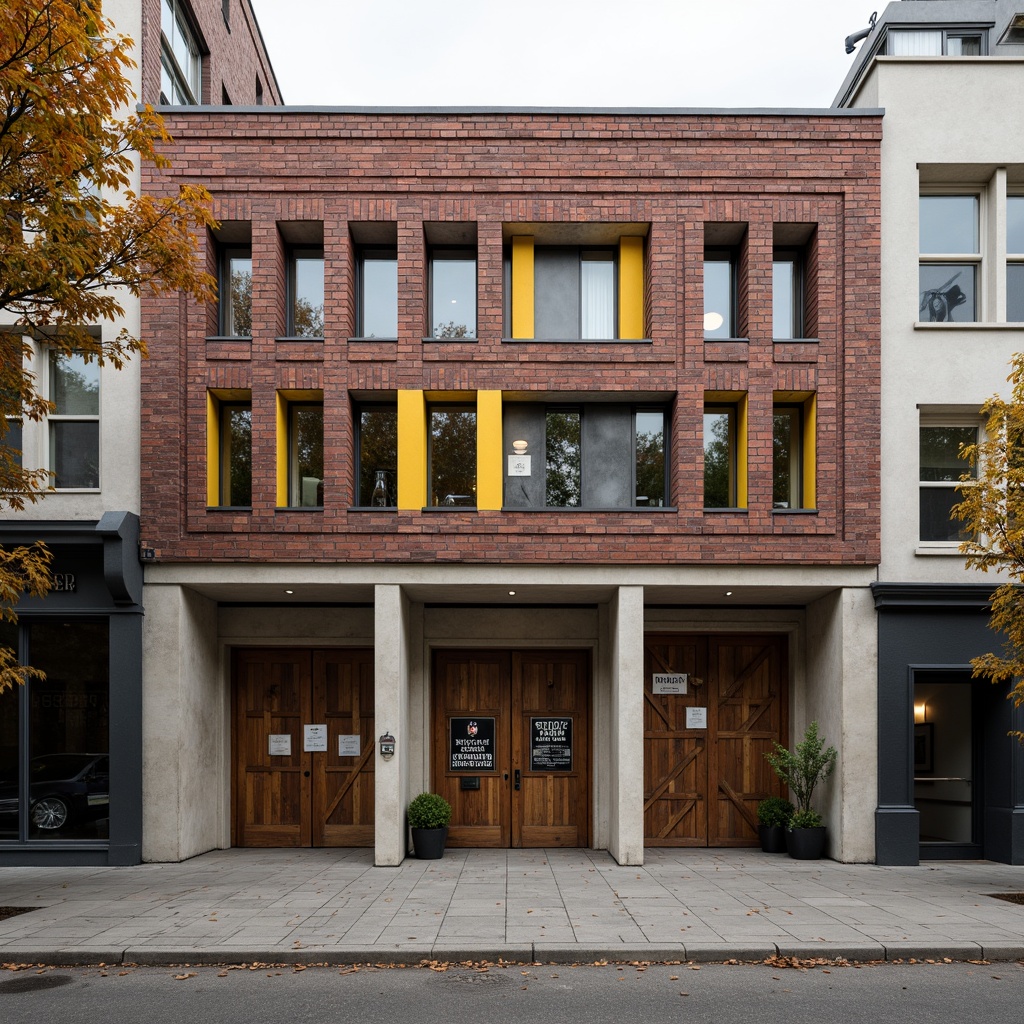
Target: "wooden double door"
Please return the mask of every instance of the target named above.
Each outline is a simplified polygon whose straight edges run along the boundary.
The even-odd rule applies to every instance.
[[[584,651],[508,651],[444,650],[434,652],[432,679],[432,787],[451,803],[453,811],[447,844],[454,847],[578,847],[590,845],[590,695],[589,654]]]
[[[366,846],[374,843],[374,700],[373,651],[366,649],[315,650],[270,648],[235,650],[233,662],[233,845],[251,847]]]
[[[737,635],[705,636],[679,634],[645,636],[644,723],[644,844],[651,846],[750,846],[758,844],[756,804],[770,794],[784,795],[782,787],[763,755],[777,742],[788,744],[788,729],[786,637],[779,635]]]

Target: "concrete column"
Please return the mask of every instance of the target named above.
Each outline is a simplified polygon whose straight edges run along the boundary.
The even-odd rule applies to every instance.
[[[398,585],[376,585],[375,591],[374,636],[375,660],[375,730],[378,736],[388,731],[397,739],[394,757],[386,761],[381,758],[378,745],[375,769],[375,865],[380,866],[400,865],[406,854],[406,808],[408,800],[410,752],[408,602]]]
[[[620,587],[610,603],[609,614],[611,656],[611,774],[609,851],[620,865],[642,865],[644,855],[643,832],[643,625],[643,588],[638,586]]]

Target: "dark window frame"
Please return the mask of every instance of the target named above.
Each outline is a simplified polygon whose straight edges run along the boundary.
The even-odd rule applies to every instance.
[[[311,505],[302,502],[302,479],[299,475],[298,448],[298,413],[304,410],[319,410],[321,417],[321,474],[324,474],[323,457],[324,425],[324,400],[301,399],[287,402],[286,412],[287,418],[287,439],[288,509],[323,509],[324,483],[324,476],[321,475],[318,490],[319,501]]]
[[[449,492],[444,498],[452,497],[452,501],[443,500],[439,503],[430,503],[427,507],[434,509],[477,509],[477,488],[478,484],[476,460],[478,456],[478,439],[479,421],[476,403],[454,402],[428,402],[426,407],[427,425],[427,498],[429,503],[433,494],[435,473],[434,438],[432,419],[435,412],[463,413],[472,413],[474,428],[473,477],[472,494],[466,495]],[[469,503],[459,503],[471,498]]]
[[[803,248],[790,246],[773,247],[773,308],[772,331],[773,339],[782,340],[793,340],[806,338],[806,254]],[[783,263],[792,264],[792,281],[790,295],[790,334],[779,334],[776,330],[774,311],[774,266]]]
[[[479,328],[479,258],[477,245],[441,244],[431,244],[428,250],[428,329],[425,337],[429,340],[454,340],[474,342],[478,340]],[[435,312],[435,263],[456,261],[472,262],[474,266],[474,298],[473,325],[471,330],[467,329],[465,335],[437,333],[437,326],[445,327],[444,321],[438,321]]]
[[[370,401],[358,403],[354,406],[355,458],[355,507],[362,508],[378,507],[384,509],[395,510],[397,506],[398,409],[396,401]],[[370,495],[365,495],[362,481],[363,463],[363,413],[393,413],[395,422],[394,433],[394,468],[375,467],[367,472],[373,472],[376,479],[376,472],[391,473],[390,479],[386,475],[384,483],[386,504],[374,507],[373,500],[375,484],[369,484]],[[387,501],[387,497],[393,497],[394,501]]]
[[[223,337],[252,338],[251,311],[252,263],[252,245],[230,244],[220,246],[218,256],[218,329]],[[238,334],[234,332],[234,317],[232,301],[231,264],[234,259],[248,260],[250,264],[250,330],[248,334]]]
[[[217,413],[218,423],[218,508],[252,509],[252,450],[251,437],[252,415],[252,397],[247,400],[239,399],[218,399]],[[249,453],[250,476],[249,503],[239,504],[232,503],[231,446],[230,413],[235,410],[248,411],[250,428]]]
[[[729,328],[725,334],[716,333],[722,328],[717,328],[710,331],[704,330],[703,335],[706,340],[728,340],[738,337],[739,304],[738,285],[740,258],[740,251],[738,247],[730,246],[717,246],[715,247],[705,247],[703,259],[704,273],[706,278],[706,268],[709,263],[727,263],[729,267],[729,300],[728,319],[722,325]],[[706,306],[706,279],[703,294]]]
[[[319,261],[322,267],[322,289],[324,293],[324,302],[319,313],[323,319],[326,303],[326,270],[325,251],[323,245],[292,245],[287,248],[286,314],[286,332],[288,337],[302,337],[317,340],[323,340],[325,336],[325,327],[320,334],[301,334],[297,333],[296,314],[296,305],[299,300],[297,278],[297,265],[300,260]]]
[[[397,245],[361,245],[356,247],[356,336],[360,338],[372,337],[378,340],[397,340],[398,300],[398,288],[396,279],[395,297],[396,315],[396,335],[367,335],[365,325],[366,308],[365,277],[365,265],[368,260],[372,262],[395,262],[397,272]]]

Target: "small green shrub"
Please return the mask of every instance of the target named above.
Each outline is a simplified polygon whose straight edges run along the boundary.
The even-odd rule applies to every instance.
[[[818,736],[818,721],[812,721],[807,728],[803,739],[792,752],[776,742],[774,752],[764,754],[765,758],[776,774],[794,794],[799,812],[809,812],[813,793],[818,784],[828,779],[836,768],[837,752],[834,746],[824,747],[824,740]]]
[[[420,794],[411,801],[408,810],[408,819],[410,827],[430,829],[447,827],[450,822],[452,811],[450,804],[438,794],[425,792]]]
[[[758,803],[757,814],[759,824],[769,827],[784,827],[788,825],[794,812],[794,806],[790,801],[778,796],[770,796]]]
[[[823,818],[817,811],[811,810],[799,810],[794,813],[789,824],[789,828],[817,828],[823,826]]]

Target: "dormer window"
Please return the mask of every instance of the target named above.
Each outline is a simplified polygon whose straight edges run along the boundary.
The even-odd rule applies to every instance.
[[[891,56],[982,56],[986,51],[984,33],[979,30],[929,28],[925,29],[902,29],[890,28],[888,31],[886,53]]]

